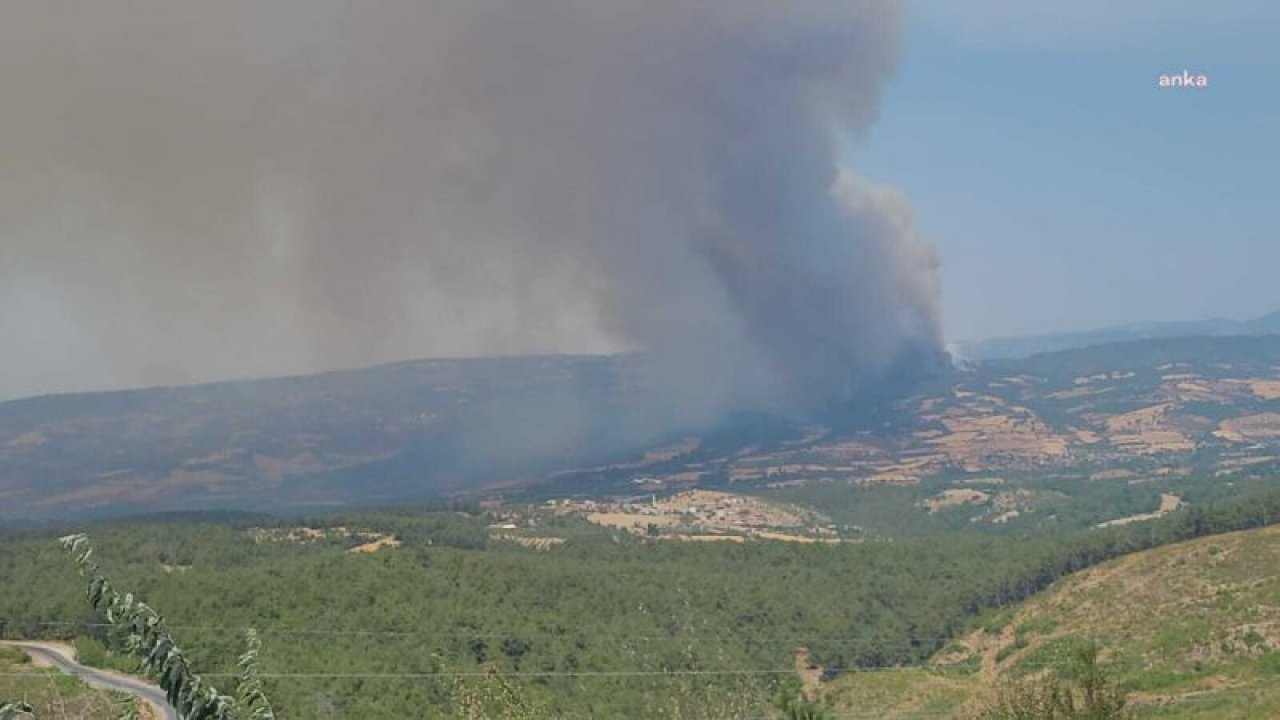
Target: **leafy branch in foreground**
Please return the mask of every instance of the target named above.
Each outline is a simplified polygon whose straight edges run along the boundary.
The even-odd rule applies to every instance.
[[[246,633],[246,651],[239,657],[238,666],[237,704],[245,720],[275,720],[274,712],[264,693],[258,670],[258,657],[261,646],[256,630],[250,628]]]
[[[123,650],[141,661],[143,672],[158,683],[170,702],[184,720],[275,720],[274,712],[263,692],[257,669],[257,661],[260,645],[256,632],[247,631],[247,651],[239,658],[236,697],[226,695],[193,671],[185,653],[179,648],[161,616],[153,609],[129,593],[120,595],[92,559],[93,549],[86,534],[73,534],[60,539],[62,546],[74,557],[82,577],[87,579],[87,597],[94,609],[116,632],[127,637]]]
[[[0,720],[29,720],[33,718],[31,706],[24,703],[8,703],[0,700]]]

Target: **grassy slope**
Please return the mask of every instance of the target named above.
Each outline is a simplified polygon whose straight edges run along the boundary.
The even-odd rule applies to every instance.
[[[841,712],[888,718],[959,717],[1006,679],[1060,664],[1070,643],[1089,637],[1099,642],[1114,678],[1131,690],[1131,703],[1143,718],[1280,718],[1280,526],[1261,529],[1204,538],[1132,555],[1068,577],[1014,610],[988,619],[984,626],[933,659],[934,669],[867,673],[839,678],[825,691]]]
[[[18,648],[0,646],[0,699],[7,701],[25,701],[33,707],[36,718],[75,718],[81,720],[112,720],[119,717],[124,705],[133,701],[124,696],[91,689],[76,678],[61,674],[57,670],[36,668]]]

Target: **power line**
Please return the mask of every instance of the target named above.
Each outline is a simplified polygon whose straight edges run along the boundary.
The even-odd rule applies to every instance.
[[[527,631],[513,630],[488,633],[408,631],[336,630],[296,628],[270,628],[255,628],[260,635],[293,635],[322,637],[337,636],[347,637],[451,639],[455,641],[542,637],[568,641],[583,640],[614,646],[636,641],[656,641],[708,643],[709,639],[739,640],[739,645],[788,645],[796,648],[824,643],[867,643],[865,650],[929,650],[934,653],[943,651],[950,642],[963,643],[966,635],[924,637],[913,640],[896,640],[864,634],[838,635],[776,635],[719,631],[673,635],[619,635],[607,634],[583,636],[546,630]],[[950,665],[921,664],[906,666],[886,666],[864,665],[851,668],[814,668],[819,671],[836,673],[875,671],[885,669],[925,669],[945,672],[951,668],[961,670],[966,661],[962,660]],[[249,628],[215,625],[167,625],[169,631],[211,631],[241,634]],[[42,621],[25,624],[37,626],[111,628],[114,624],[73,621]],[[335,675],[301,673],[279,675],[283,677],[365,677],[386,676],[380,673]],[[439,658],[441,652],[452,656],[463,652],[458,647],[440,647],[435,654]],[[1042,664],[1017,663],[1022,667],[1048,667]],[[968,657],[970,664],[981,657],[980,653]],[[668,674],[663,671],[641,671],[653,675]],[[998,642],[1000,636],[988,634],[989,639]],[[723,649],[721,644],[703,650]],[[966,647],[971,653],[981,648]],[[0,624],[14,621],[0,618]]]
[[[172,631],[242,633],[252,628],[262,635],[292,635],[453,638],[474,639],[500,639],[529,636],[574,639],[583,637],[571,631],[558,631],[546,629],[515,629],[503,631],[470,632],[465,630],[443,631],[359,630],[301,628],[275,628],[268,626],[180,625],[166,624],[166,628]],[[813,634],[796,633],[783,635],[748,631],[713,630],[705,632],[616,636],[608,639],[642,640],[698,640],[717,637],[737,637],[751,641],[764,640],[787,641],[875,641],[880,645],[912,647],[956,640],[963,636],[919,636],[909,640],[888,641],[871,635],[828,635],[819,631]],[[105,628],[114,627],[112,623],[72,621],[28,621],[0,618],[0,623],[21,626],[90,628]]]
[[[335,673],[311,672],[299,673],[277,672],[259,672],[258,677],[268,679],[357,679],[403,680],[445,678],[492,677],[515,678],[547,678],[562,677],[585,678],[662,677],[706,677],[791,675],[797,672],[795,667],[781,668],[746,669],[607,670],[591,671],[462,671],[400,672],[357,672]],[[912,672],[923,671],[947,675],[946,667],[918,664],[880,667],[859,667],[825,668],[826,671],[847,675]],[[1068,661],[1019,662],[1019,667],[1037,669],[1072,667],[1072,663]],[[201,673],[202,677],[223,679],[240,677],[234,673]],[[32,677],[32,673],[0,673],[0,677]],[[69,674],[86,675],[91,673],[72,670]]]

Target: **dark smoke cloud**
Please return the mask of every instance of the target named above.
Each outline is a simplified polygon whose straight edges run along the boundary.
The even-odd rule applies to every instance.
[[[646,348],[696,410],[781,397],[820,402],[885,373],[906,351],[939,347],[935,259],[914,234],[904,199],[838,168],[839,142],[869,127],[897,54],[901,8],[886,0],[704,0],[420,0],[173,3],[159,0],[67,1],[8,3],[0,13],[0,331],[6,339],[0,396],[104,385],[165,383],[314,370],[421,356]]]

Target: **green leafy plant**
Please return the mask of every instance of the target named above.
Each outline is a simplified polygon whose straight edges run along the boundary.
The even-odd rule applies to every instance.
[[[34,718],[31,707],[24,703],[17,703],[0,701],[0,720],[30,720]]]
[[[828,708],[818,700],[807,698],[796,684],[786,684],[780,689],[775,702],[775,706],[781,713],[782,720],[830,720],[832,716]]]
[[[184,720],[275,720],[275,715],[263,691],[257,668],[260,645],[256,632],[249,630],[246,639],[247,648],[238,663],[237,691],[234,697],[223,693],[191,669],[191,664],[167,628],[164,619],[153,609],[129,593],[121,595],[93,560],[93,548],[86,535],[74,534],[59,539],[62,545],[75,559],[82,577],[87,579],[87,600],[110,627],[108,635],[124,637],[122,651],[140,660],[142,672],[159,683],[168,699]]]

